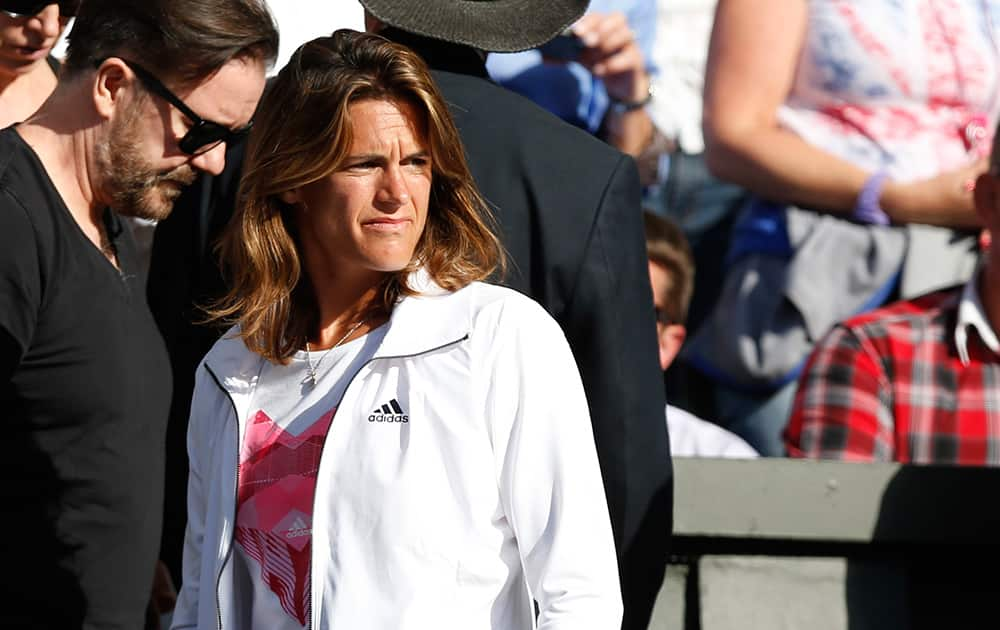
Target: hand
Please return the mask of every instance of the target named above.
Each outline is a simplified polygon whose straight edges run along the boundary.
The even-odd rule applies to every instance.
[[[158,561],[155,570],[151,596],[151,601],[157,613],[162,614],[172,611],[175,606],[177,598],[177,592],[169,571],[163,561]]]
[[[927,179],[904,183],[886,183],[879,204],[896,223],[920,223],[950,227],[981,227],[981,222],[975,210],[973,191],[976,177],[989,169],[987,158],[981,158],[968,165]]]
[[[585,47],[579,59],[580,63],[595,75],[603,80],[609,95],[614,99],[625,102],[641,101],[648,93],[650,80],[646,70],[641,50],[623,12],[615,12],[610,14],[588,13],[572,27],[573,32],[581,39]]]

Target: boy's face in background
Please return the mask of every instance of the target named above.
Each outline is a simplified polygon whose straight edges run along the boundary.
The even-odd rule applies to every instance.
[[[668,308],[669,292],[673,283],[673,279],[668,269],[662,265],[650,260],[648,264],[654,307],[656,311],[656,322],[660,364],[662,370],[666,370],[677,356],[686,335],[686,330],[683,324],[669,321]]]

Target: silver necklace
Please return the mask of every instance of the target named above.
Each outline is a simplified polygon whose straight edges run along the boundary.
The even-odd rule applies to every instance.
[[[363,318],[347,331],[345,335],[330,348],[319,357],[315,364],[312,363],[311,358],[310,346],[308,341],[306,341],[306,364],[307,376],[306,381],[314,388],[316,384],[317,371],[324,358],[332,351],[338,347],[343,343],[365,322],[367,318]]]

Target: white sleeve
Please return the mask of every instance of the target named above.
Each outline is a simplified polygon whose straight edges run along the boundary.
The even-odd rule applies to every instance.
[[[539,606],[538,629],[618,630],[621,624],[622,608],[617,562],[610,520],[587,405],[577,366],[561,329],[540,306],[527,300],[511,300],[506,303],[497,323],[490,394],[500,490],[506,513],[515,534],[529,589]]]
[[[201,472],[205,469],[202,460],[212,450],[204,441],[204,418],[199,418],[199,410],[214,409],[215,405],[210,403],[210,399],[216,395],[216,387],[203,363],[198,365],[188,427],[187,444],[189,467],[187,498],[187,519],[182,558],[182,584],[172,617],[171,630],[180,630],[197,627],[205,516],[207,507]]]

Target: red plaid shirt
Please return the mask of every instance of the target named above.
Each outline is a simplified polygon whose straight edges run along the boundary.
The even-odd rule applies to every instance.
[[[922,464],[1000,465],[1000,357],[990,346],[997,348],[997,340],[983,313],[973,279],[965,289],[952,289],[897,303],[837,325],[817,346],[803,371],[785,438],[790,456],[858,461],[893,461]]]

